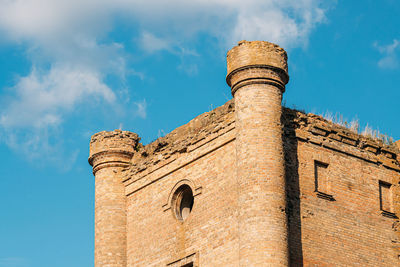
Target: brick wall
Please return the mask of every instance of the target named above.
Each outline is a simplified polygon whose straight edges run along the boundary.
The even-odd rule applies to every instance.
[[[127,258],[128,266],[181,266],[192,260],[199,266],[239,266],[238,219],[238,190],[235,169],[235,141],[234,105],[231,101],[212,112],[204,114],[159,140],[143,148],[134,157],[132,166],[124,171],[127,200]],[[380,143],[355,134],[346,129],[330,123],[317,116],[284,108],[282,120],[284,127],[284,150],[287,186],[290,260],[291,266],[395,266],[399,264],[399,247],[398,220],[381,211],[380,182],[397,185],[400,179],[396,147],[386,147]],[[191,185],[196,194],[192,212],[187,220],[182,222],[175,219],[169,206],[170,196],[177,184],[182,181]],[[327,167],[318,178],[325,179],[327,185],[316,190],[316,163]],[[392,193],[392,208],[396,210],[395,202],[396,193]],[[183,142],[187,149],[182,149]]]
[[[196,266],[237,266],[238,258],[237,250],[238,245],[237,232],[237,183],[235,177],[235,163],[234,136],[231,131],[224,135],[201,146],[190,152],[187,158],[178,158],[170,163],[146,175],[139,180],[127,186],[127,227],[128,231],[127,240],[127,254],[128,266],[184,266],[184,259],[194,254],[192,258],[196,259]],[[183,223],[173,216],[173,207],[170,207],[171,195],[177,187],[178,182],[190,185],[195,194],[193,208],[188,218]],[[144,184],[139,183],[142,178],[148,181]]]
[[[399,184],[400,178],[398,161],[393,159],[396,155],[396,147],[385,147],[383,144],[355,134],[345,128],[333,125],[312,114],[307,115],[286,110],[285,147],[285,158],[288,186],[289,238],[290,242],[291,262],[292,266],[398,266],[400,262],[398,257],[399,253],[398,233],[395,228],[399,220],[393,216],[396,210],[395,203],[396,194],[394,188]],[[380,186],[383,182],[386,185],[391,185],[391,193],[384,192],[385,196],[380,196]],[[382,210],[381,201],[388,201],[387,205],[391,205],[390,210]],[[323,187],[315,186],[319,181],[323,183]],[[318,171],[322,164],[322,171]]]
[[[288,78],[285,51],[272,43],[243,41],[228,53],[228,72],[227,81],[235,98],[219,108],[199,116],[165,136],[146,146],[140,145],[137,134],[118,131],[98,133],[92,137],[90,163],[96,176],[95,266],[184,266],[400,266],[400,174],[400,143],[389,145],[357,134],[343,127],[331,123],[318,116],[280,107],[281,100]],[[175,213],[180,194],[175,194],[181,187],[193,195],[193,206],[188,217],[184,220]],[[186,213],[192,200],[185,203]]]

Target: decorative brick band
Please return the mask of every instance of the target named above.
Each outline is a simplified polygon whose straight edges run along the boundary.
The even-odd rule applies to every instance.
[[[234,70],[226,76],[226,81],[231,88],[231,92],[233,97],[237,90],[244,86],[252,85],[257,84],[267,84],[275,86],[279,88],[283,93],[285,90],[285,85],[288,81],[289,77],[286,71],[276,67],[268,65],[249,65]]]
[[[283,93],[285,89],[285,87],[283,84],[276,80],[265,78],[251,78],[244,80],[237,83],[233,86],[232,85],[231,92],[234,97],[235,92],[242,87],[250,85],[262,84],[266,84],[275,86],[279,88]]]
[[[232,76],[238,72],[249,69],[256,68],[268,69],[273,71],[279,73],[280,76],[282,76],[282,80],[284,84],[287,84],[289,80],[289,76],[286,71],[280,68],[273,66],[269,65],[257,64],[252,64],[254,65],[250,65],[238,68],[229,73],[226,78],[226,81],[229,86],[233,86],[230,84],[231,78]]]
[[[88,159],[89,163],[89,164],[93,166],[93,174],[95,175],[98,170],[109,167],[128,167],[130,164],[130,160],[132,157],[134,153],[129,151],[119,150],[114,150],[110,151],[102,151],[94,154]]]

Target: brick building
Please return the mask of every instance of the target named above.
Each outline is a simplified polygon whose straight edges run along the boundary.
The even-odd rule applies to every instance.
[[[128,266],[313,266],[400,266],[400,223],[396,214],[400,214],[400,144],[387,145],[325,120],[319,116],[285,108],[280,104],[289,78],[286,51],[272,43],[243,41],[227,53],[228,74],[226,79],[234,97],[224,105],[201,115],[154,142],[143,147],[137,134],[125,131],[99,132],[91,138],[89,162],[93,167],[95,178],[95,266],[123,267]]]

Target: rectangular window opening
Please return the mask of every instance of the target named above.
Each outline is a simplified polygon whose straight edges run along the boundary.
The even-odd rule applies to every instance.
[[[318,197],[331,201],[335,200],[332,194],[331,195],[329,176],[328,170],[329,164],[317,161],[314,161],[314,165],[315,185],[315,193],[316,191]]]
[[[394,212],[392,200],[392,184],[383,181],[379,181],[379,194],[380,208],[382,215],[388,217],[393,218],[397,218],[397,217]]]

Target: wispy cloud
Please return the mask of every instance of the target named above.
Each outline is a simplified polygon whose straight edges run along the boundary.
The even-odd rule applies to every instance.
[[[64,139],[68,139],[63,133],[62,127],[53,125],[48,125],[50,126],[39,128],[4,128],[0,133],[0,140],[9,146],[15,153],[24,157],[27,161],[35,163],[35,166],[42,167],[51,164],[57,166],[62,171],[67,171],[71,169],[75,163],[80,152],[80,149],[68,147],[71,144]]]
[[[146,100],[141,100],[143,101],[134,102],[135,109],[134,111],[134,115],[139,117],[143,119],[145,119],[147,116],[147,104]]]
[[[147,1],[135,0],[88,0],[84,1],[74,0],[22,0],[16,1],[0,0],[2,7],[0,14],[0,27],[7,39],[18,41],[28,41],[40,46],[49,44],[58,45],[81,38],[93,41],[106,37],[109,32],[113,30],[113,18],[118,15],[123,14],[132,21],[139,22],[141,32],[140,43],[147,51],[157,51],[161,49],[166,49],[175,43],[184,44],[196,37],[197,33],[206,33],[218,38],[228,48],[241,39],[261,39],[279,43],[283,46],[296,46],[305,44],[313,28],[325,20],[325,8],[336,1],[306,0],[291,1],[287,0],[249,0],[245,2],[240,0],[194,0],[190,1],[176,0],[151,0]]]
[[[101,74],[90,69],[80,69],[75,67],[65,66],[54,66],[48,71],[42,73],[34,68],[28,76],[20,78],[14,88],[15,96],[7,105],[7,109],[0,114],[0,126],[7,128],[29,127],[40,128],[44,128],[51,125],[59,125],[63,120],[62,114],[66,112],[72,112],[75,106],[80,102],[95,97],[101,98],[109,102],[115,101],[115,94],[108,86],[103,83]]]
[[[287,48],[307,45],[308,38],[313,29],[325,20],[326,1],[316,0],[246,0],[194,0],[190,1],[176,0],[151,0],[147,1],[137,0],[20,0],[16,1],[0,0],[0,40],[26,47],[26,55],[32,65],[32,70],[28,75],[17,78],[14,85],[10,88],[8,98],[3,100],[0,115],[0,133],[10,146],[22,145],[23,129],[33,132],[29,142],[33,146],[52,146],[50,135],[57,131],[62,135],[63,124],[76,110],[93,102],[104,103],[111,106],[118,101],[125,102],[118,90],[110,83],[108,78],[112,77],[124,82],[127,75],[139,75],[143,80],[145,76],[138,70],[134,70],[127,66],[127,57],[131,56],[122,43],[116,43],[108,35],[116,30],[113,23],[116,18],[125,18],[124,23],[135,23],[138,27],[139,36],[132,36],[137,42],[136,47],[150,53],[165,51],[180,57],[181,63],[176,67],[190,75],[195,75],[198,71],[196,60],[198,53],[194,48],[200,34],[207,34],[217,41],[223,52],[238,41],[244,39],[252,40],[257,39],[275,42]],[[134,99],[129,103],[136,107],[136,116],[146,118],[146,103]],[[128,90],[134,90],[135,85],[130,85]]]
[[[400,42],[396,39],[394,39],[392,43],[387,45],[379,45],[377,41],[373,44],[374,46],[379,52],[382,56],[378,62],[377,64],[379,68],[386,69],[395,69],[399,67],[398,54],[400,51]]]
[[[64,148],[63,123],[68,116],[76,112],[82,104],[91,106],[97,102],[103,102],[113,105],[116,99],[116,95],[103,81],[102,73],[90,68],[80,68],[76,66],[56,65],[46,71],[33,68],[28,76],[20,77],[14,87],[9,89],[13,95],[0,101],[1,106],[6,107],[0,111],[0,139],[12,149],[32,161],[38,159],[55,163],[64,163],[59,165],[67,170],[75,161],[78,151],[67,152]]]
[[[198,72],[198,66],[194,62],[193,57],[197,57],[200,55],[195,50],[189,49],[182,44],[178,43],[177,41],[171,40],[164,38],[159,37],[149,32],[143,32],[138,40],[139,46],[145,52],[150,54],[162,51],[166,51],[179,57],[181,63],[177,67],[177,69],[184,72],[190,76],[196,75]]]
[[[140,47],[145,51],[151,53],[163,50],[171,51],[172,50],[172,46],[171,42],[165,39],[160,38],[149,32],[143,32],[140,37],[139,42]]]

